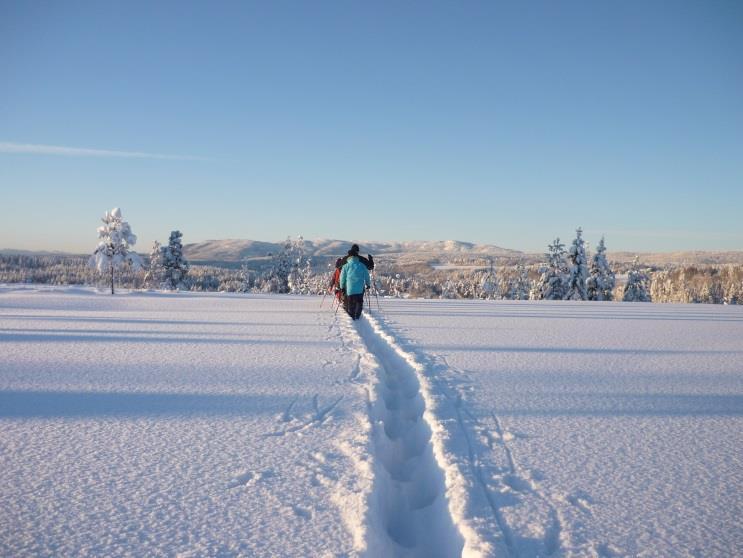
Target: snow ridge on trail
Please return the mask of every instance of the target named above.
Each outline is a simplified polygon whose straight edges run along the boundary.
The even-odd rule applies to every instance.
[[[493,547],[481,538],[465,517],[467,482],[457,467],[448,462],[444,444],[447,433],[431,410],[435,400],[425,376],[425,370],[414,354],[406,352],[376,317],[366,313],[365,318],[357,322],[356,328],[344,317],[342,326],[347,342],[346,347],[359,352],[359,366],[368,382],[369,413],[373,424],[373,456],[375,464],[375,481],[369,504],[367,523],[371,538],[369,548],[383,549],[386,556],[411,557],[447,557],[459,556],[476,557],[493,555]]]

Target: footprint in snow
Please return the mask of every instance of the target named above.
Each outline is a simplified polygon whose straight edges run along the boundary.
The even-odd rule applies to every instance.
[[[243,486],[247,485],[253,481],[256,477],[255,473],[249,471],[240,474],[233,478],[228,485],[228,488],[234,488],[239,486]]]
[[[600,558],[617,558],[624,555],[621,549],[615,546],[610,543],[599,544],[596,548],[597,554]]]
[[[228,489],[235,488],[241,486],[246,486],[274,477],[275,473],[271,470],[257,472],[247,471],[236,476],[232,479],[228,485]]]
[[[508,474],[503,477],[503,482],[514,491],[519,492],[529,493],[534,491],[533,485],[526,479],[513,474]]]
[[[572,494],[567,497],[568,502],[582,511],[588,513],[592,512],[592,505],[594,502],[590,495],[583,491],[579,490]]]
[[[312,519],[313,511],[309,508],[304,507],[297,505],[293,505],[292,508],[293,512],[299,517],[304,518],[302,519],[308,520]]]
[[[532,480],[537,482],[546,480],[546,475],[540,470],[536,469],[532,469],[530,473],[530,477]]]
[[[328,461],[334,460],[337,456],[331,453],[325,454],[321,452],[315,452],[310,454],[306,460],[296,462],[301,466],[307,469],[311,475],[310,482],[313,486],[328,486],[337,480],[337,475]]]
[[[316,462],[321,464],[325,464],[327,461],[326,455],[321,452],[317,451],[319,452],[315,452],[311,453],[309,457]]]

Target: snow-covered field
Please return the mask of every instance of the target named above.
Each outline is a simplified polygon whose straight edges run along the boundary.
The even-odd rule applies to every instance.
[[[384,300],[358,323],[320,306],[320,298],[215,294],[122,293],[113,297],[85,289],[4,286],[0,294],[0,556],[646,556],[743,556],[743,309],[737,307],[643,304]]]

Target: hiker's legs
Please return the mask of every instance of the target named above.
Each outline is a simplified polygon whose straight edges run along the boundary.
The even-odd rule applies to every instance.
[[[347,295],[346,300],[347,298],[347,302],[346,309],[348,314],[353,318],[355,310],[355,295]]]
[[[364,295],[359,293],[355,310],[354,319],[359,319],[362,313],[364,300]]]
[[[361,314],[363,303],[363,294],[357,294],[353,295],[348,295],[348,312],[350,316],[354,319],[358,319]]]

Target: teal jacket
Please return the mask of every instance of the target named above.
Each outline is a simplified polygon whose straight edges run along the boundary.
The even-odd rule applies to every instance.
[[[371,287],[371,282],[369,272],[364,264],[360,262],[359,258],[354,256],[349,258],[347,262],[342,268],[340,276],[340,287],[345,291],[347,295],[363,294],[366,287]]]

